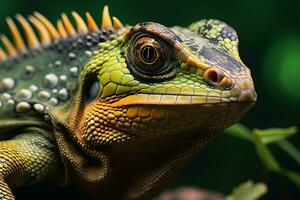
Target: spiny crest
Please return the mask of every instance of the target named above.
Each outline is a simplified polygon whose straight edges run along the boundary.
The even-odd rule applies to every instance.
[[[75,29],[67,15],[64,13],[62,13],[61,18],[57,20],[56,26],[51,23],[47,18],[38,12],[35,12],[26,19],[26,18],[19,14],[16,15],[16,19],[22,28],[26,40],[26,44],[22,37],[20,31],[15,23],[12,18],[8,17],[6,18],[6,22],[10,30],[13,42],[11,42],[9,38],[3,34],[0,35],[0,38],[5,49],[4,51],[0,46],[0,61],[4,61],[9,58],[17,57],[21,53],[26,53],[30,49],[38,48],[49,45],[54,41],[66,38],[69,36],[73,36],[90,32],[95,32],[99,31],[98,26],[94,19],[89,12],[86,12],[86,21],[76,12],[74,10],[71,14],[76,24],[76,29]],[[102,17],[102,21],[101,30],[108,29],[113,30],[117,30],[122,28],[123,26],[119,19],[112,17],[112,21],[109,13],[108,6],[104,6]],[[38,32],[38,36],[36,36],[34,29]],[[32,28],[31,23],[33,26]]]

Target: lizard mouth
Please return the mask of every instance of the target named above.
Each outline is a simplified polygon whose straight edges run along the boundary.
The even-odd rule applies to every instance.
[[[209,106],[219,104],[224,104],[224,105],[232,103],[237,103],[254,104],[255,100],[250,94],[243,94],[243,97],[247,95],[247,98],[244,98],[240,101],[238,101],[239,97],[235,97],[215,95],[182,95],[162,94],[134,94],[136,95],[131,95],[121,99],[115,102],[110,106],[117,107],[137,105],[157,105],[174,106],[179,105],[177,106],[183,105],[181,106],[188,105],[198,105]]]
[[[81,136],[85,141],[94,146],[120,143],[135,142],[140,143],[150,138],[167,138],[185,133],[188,135],[197,132],[204,136],[211,135],[239,121],[242,117],[252,106],[254,102],[248,101],[234,101],[227,97],[203,95],[183,95],[161,94],[131,94],[111,103],[96,102],[87,108],[85,117],[82,121],[80,130],[84,130]]]
[[[135,94],[121,99],[111,104],[112,107],[119,108],[125,108],[126,112],[126,118],[130,124],[129,128],[124,127],[123,131],[135,135],[144,137],[167,134],[166,132],[174,133],[177,132],[190,132],[194,131],[199,132],[204,132],[213,129],[216,131],[225,127],[227,127],[239,121],[248,110],[254,105],[254,101],[243,101],[231,100],[230,97],[190,95],[150,94]]]

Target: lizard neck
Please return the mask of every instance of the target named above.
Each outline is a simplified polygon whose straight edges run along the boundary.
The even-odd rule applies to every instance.
[[[56,135],[65,166],[66,174],[66,184],[72,183],[85,190],[90,196],[90,198],[117,199],[142,199],[149,198],[161,191],[168,182],[185,166],[187,162],[193,158],[208,141],[207,135],[213,136],[213,133],[205,133],[189,134],[185,136],[179,136],[171,139],[165,138],[146,140],[142,142],[136,143],[134,141],[126,143],[113,145],[92,147],[81,141],[73,138],[68,138],[67,134],[64,134],[65,130],[56,129]],[[112,194],[110,188],[115,188]]]

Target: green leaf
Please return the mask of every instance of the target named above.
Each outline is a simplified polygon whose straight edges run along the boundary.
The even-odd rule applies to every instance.
[[[233,190],[232,194],[226,197],[226,200],[257,200],[267,192],[267,186],[263,183],[258,183],[254,184],[252,181],[248,181],[244,183],[243,183]]]
[[[252,134],[248,128],[241,124],[237,124],[225,130],[226,133],[233,136],[250,141],[254,142],[258,155],[268,170],[279,173],[287,178],[292,182],[300,189],[300,173],[290,170],[282,168],[271,152],[267,147],[267,144],[274,143],[285,152],[292,158],[300,165],[300,151],[296,148],[289,142],[285,139],[288,137],[296,133],[297,129],[296,127],[282,128],[272,128],[264,130],[255,129]]]
[[[254,144],[255,142],[257,152],[262,161],[267,168],[268,169],[272,171],[279,172],[281,167],[275,158],[271,153],[269,150],[262,141],[262,138],[261,138],[259,133],[255,130],[254,131]]]
[[[245,126],[240,123],[236,124],[230,127],[223,131],[226,133],[236,137],[250,141],[253,141],[251,134],[252,135],[250,128],[249,130],[246,126]]]
[[[288,128],[272,128],[264,130],[255,129],[254,132],[259,135],[262,139],[262,141],[265,145],[266,144],[277,142],[282,140],[296,133],[297,131],[297,127],[290,127]]]

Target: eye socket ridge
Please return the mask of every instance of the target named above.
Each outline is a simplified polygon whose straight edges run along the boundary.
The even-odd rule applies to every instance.
[[[136,33],[132,38],[131,42],[130,42],[127,54],[127,60],[129,68],[138,76],[145,79],[151,79],[158,80],[174,76],[176,74],[178,67],[178,59],[176,58],[174,50],[170,46],[170,45],[155,36],[145,33]]]

